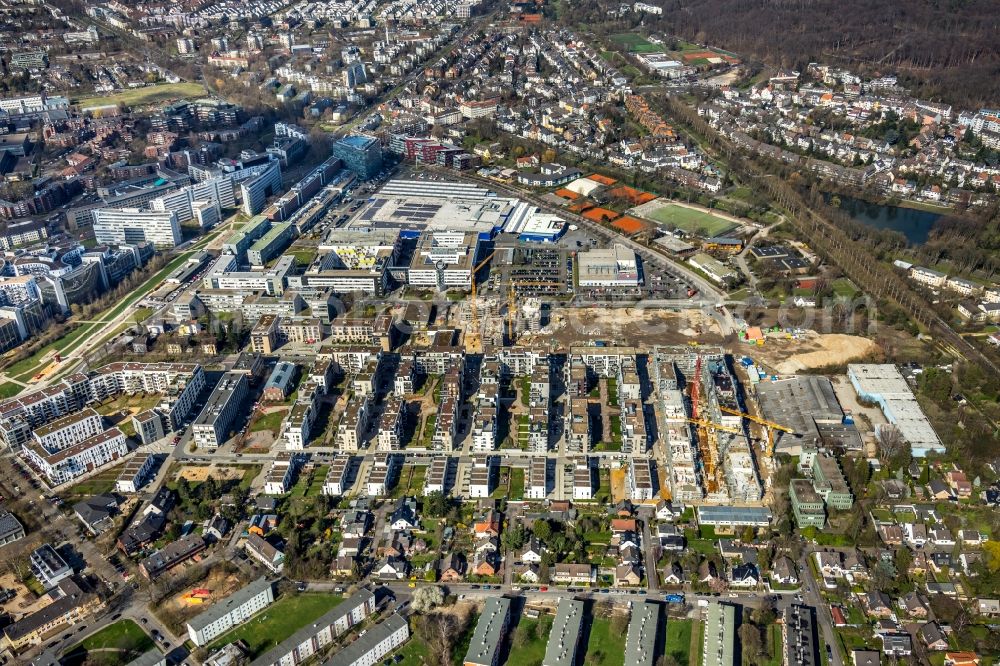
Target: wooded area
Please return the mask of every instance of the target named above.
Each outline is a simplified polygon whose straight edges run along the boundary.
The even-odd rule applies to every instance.
[[[864,0],[663,0],[664,13],[661,18],[646,17],[647,25],[682,37],[762,59],[772,65],[800,69],[812,61],[842,66],[866,75],[898,74],[901,82],[921,97],[944,100],[963,107],[989,106],[1000,99],[1000,39],[997,32],[1000,3],[991,0],[875,2]]]

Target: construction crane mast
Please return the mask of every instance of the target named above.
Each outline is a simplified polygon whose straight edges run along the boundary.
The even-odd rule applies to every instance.
[[[466,350],[470,353],[482,353],[483,349],[477,303],[477,278],[478,272],[486,263],[490,261],[497,251],[495,249],[473,268],[471,272],[470,324],[469,329],[465,336]]]
[[[767,445],[765,449],[765,457],[772,458],[774,451],[774,430],[785,432],[791,434],[795,434],[794,429],[738,410],[720,406],[720,410],[725,413],[742,417],[750,421],[758,424],[764,426],[767,437]]]
[[[508,344],[513,345],[516,341],[516,291],[513,283],[509,284],[508,299],[507,323],[508,329]]]

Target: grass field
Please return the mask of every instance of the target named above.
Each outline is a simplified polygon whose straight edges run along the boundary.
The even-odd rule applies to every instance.
[[[667,204],[650,211],[646,215],[658,222],[671,225],[688,233],[709,237],[720,235],[733,228],[737,225],[731,221],[697,210],[673,204]]]
[[[64,664],[116,664],[127,663],[137,656],[155,648],[155,642],[132,620],[121,620],[91,635],[70,649],[60,661]]]
[[[12,382],[5,382],[0,385],[0,398],[8,398],[16,395],[24,388],[19,385]]]
[[[110,105],[114,104],[130,106],[137,106],[153,104],[168,100],[203,96],[207,93],[201,84],[186,82],[172,84],[163,84],[123,91],[105,96],[90,97],[73,100],[73,103],[83,108]]]
[[[611,623],[608,618],[594,617],[591,628],[587,648],[587,663],[596,666],[624,666],[625,635],[614,634],[611,629]]]
[[[285,409],[278,409],[259,418],[251,425],[250,432],[255,432],[270,431],[277,435],[283,420],[287,415],[289,410]]]
[[[630,52],[644,53],[661,52],[662,48],[650,42],[641,36],[633,33],[622,33],[611,36],[612,41],[628,48]]]
[[[322,593],[304,593],[285,596],[279,599],[252,619],[220,637],[209,648],[209,653],[228,643],[243,639],[247,644],[253,657],[257,657],[277,645],[300,628],[314,621],[341,603],[343,597]]]
[[[548,614],[537,619],[522,617],[514,631],[514,638],[523,633],[526,638],[525,642],[518,647],[512,644],[506,663],[511,666],[539,666],[543,663],[548,638],[554,618]],[[512,638],[512,642],[516,639]]]
[[[676,620],[672,618],[667,621],[665,649],[665,654],[672,656],[680,666],[698,666],[690,661],[690,654],[691,639],[693,628],[693,620]]]
[[[64,490],[60,491],[59,495],[66,502],[66,506],[70,506],[77,501],[112,491],[116,481],[126,463],[124,463],[102,470],[93,476]]]

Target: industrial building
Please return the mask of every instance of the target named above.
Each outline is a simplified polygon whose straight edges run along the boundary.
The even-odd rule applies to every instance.
[[[834,440],[841,443],[845,449],[852,450],[861,446],[861,436],[853,425],[845,422],[845,416],[829,379],[821,376],[804,375],[757,383],[755,387],[762,414],[766,419],[790,428],[795,433],[773,432],[776,452],[799,456],[803,446],[817,446],[819,442]]]
[[[913,457],[924,458],[929,453],[944,452],[944,446],[920,408],[910,388],[896,366],[889,364],[849,364],[848,375],[856,392],[861,399],[877,403],[890,424],[896,427],[903,438],[910,446]]]
[[[578,286],[583,287],[638,287],[641,283],[637,254],[622,244],[616,244],[611,248],[593,249],[577,254],[578,276]]]
[[[736,277],[737,273],[706,253],[697,253],[688,259],[688,263],[692,266],[706,274],[712,281],[719,283],[723,283]]]
[[[262,576],[214,604],[207,609],[187,622],[187,632],[190,639],[196,646],[203,647],[230,629],[243,623],[274,602],[273,584]]]

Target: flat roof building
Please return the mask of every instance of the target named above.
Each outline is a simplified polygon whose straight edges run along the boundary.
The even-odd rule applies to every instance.
[[[487,597],[483,611],[479,618],[464,660],[464,666],[498,666],[499,650],[507,631],[509,623],[511,601],[507,597]]]
[[[578,285],[582,287],[635,287],[641,284],[638,260],[635,252],[621,244],[615,244],[612,248],[600,249],[594,249],[577,253],[578,279]]]
[[[577,661],[577,651],[580,640],[585,602],[570,598],[561,598],[549,635],[542,666],[575,666]]]
[[[405,643],[410,636],[407,620],[397,614],[392,614],[382,622],[368,629],[365,634],[349,644],[326,661],[322,666],[371,666],[378,663],[384,657]]]
[[[133,244],[148,242],[162,249],[169,249],[181,244],[182,238],[179,221],[174,211],[151,211],[134,208],[102,208],[95,211],[93,229],[98,243],[119,244]]]
[[[917,402],[905,379],[893,364],[849,364],[848,375],[859,397],[878,404],[889,423],[899,429],[899,433],[911,446],[912,455],[919,458],[925,457],[927,453],[944,451],[944,446]]]
[[[709,604],[706,613],[702,654],[702,666],[735,666],[736,662],[735,639],[736,630],[735,617],[735,606],[715,602]]]
[[[200,614],[189,620],[187,624],[188,636],[195,645],[202,647],[230,629],[243,623],[275,601],[272,582],[261,577],[214,604]]]
[[[222,377],[219,383],[211,393],[202,411],[196,418],[192,427],[194,438],[197,445],[215,449],[227,440],[233,423],[242,410],[248,391],[248,384],[245,374],[227,371]]]
[[[817,626],[815,608],[798,604],[792,604],[784,611],[784,622],[782,628],[784,641],[785,664],[794,664],[798,666],[816,666],[820,664]]]
[[[659,603],[648,600],[640,604],[634,604],[626,638],[625,657],[625,664],[632,666],[652,666],[657,663],[657,636],[660,623],[661,607]]]

